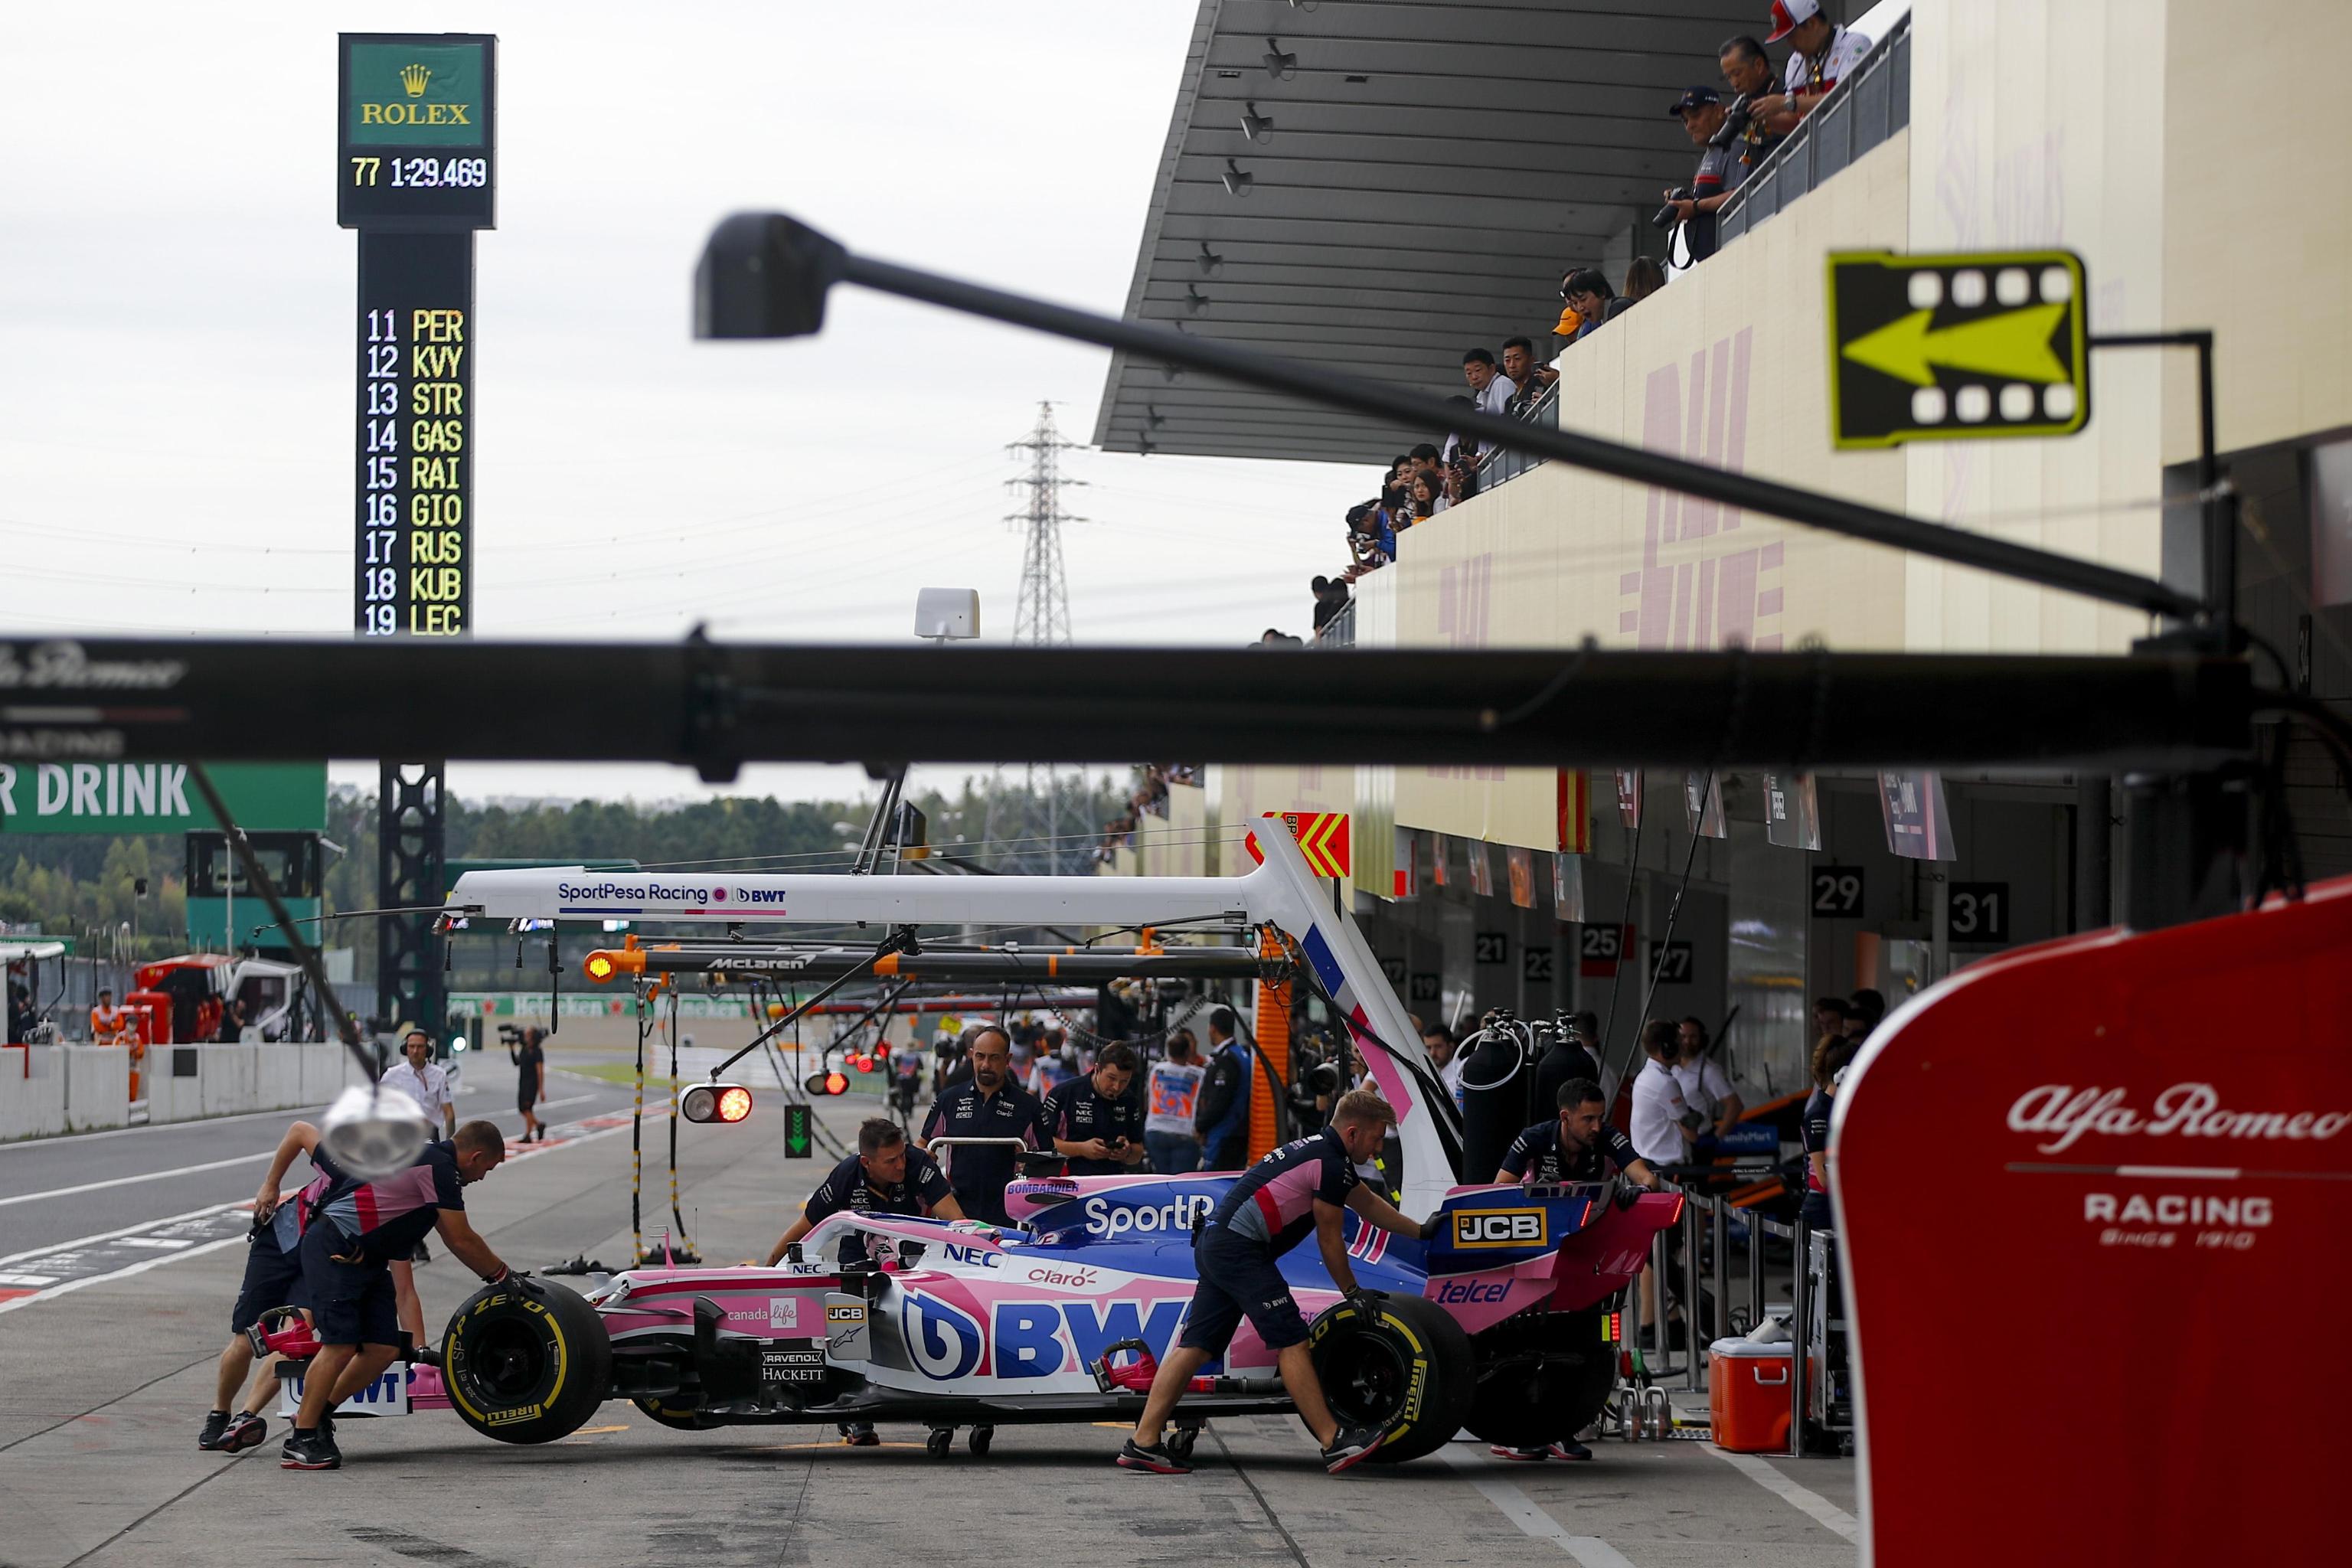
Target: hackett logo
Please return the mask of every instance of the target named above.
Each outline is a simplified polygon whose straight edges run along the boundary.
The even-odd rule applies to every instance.
[[[2157,1097],[2151,1111],[2144,1112],[2126,1103],[2126,1089],[2053,1085],[2032,1089],[2013,1103],[2007,1119],[2011,1131],[2051,1139],[2036,1145],[2040,1153],[2063,1153],[2086,1136],[2167,1136],[2301,1141],[2330,1141],[2352,1124],[2352,1112],[2263,1112],[2223,1110],[2218,1091],[2209,1083],[2185,1083],[2173,1085]]]

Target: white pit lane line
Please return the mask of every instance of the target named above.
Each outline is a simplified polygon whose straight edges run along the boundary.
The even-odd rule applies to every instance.
[[[0,1206],[60,1198],[100,1190],[189,1175],[271,1159],[275,1147],[252,1153],[179,1168],[145,1173],[58,1189],[0,1197]]]
[[[1761,1458],[1750,1455],[1727,1452],[1706,1443],[1703,1447],[1822,1525],[1850,1542],[1859,1541],[1858,1519],[1790,1479]]]
[[[1634,1568],[1629,1560],[1601,1538],[1574,1534],[1517,1489],[1493,1473],[1494,1468],[1483,1456],[1465,1452],[1458,1445],[1449,1444],[1442,1451],[1445,1461],[1465,1472],[1472,1486],[1527,1536],[1554,1544],[1585,1568]]]
[[[26,1295],[0,1300],[0,1316],[94,1285],[128,1278],[185,1258],[201,1256],[246,1242],[246,1233],[241,1227],[236,1235],[161,1253],[121,1268],[47,1285]],[[134,1233],[244,1208],[243,1203],[231,1203],[167,1219],[152,1221],[81,1241],[58,1244],[13,1256],[0,1263],[47,1257],[102,1241],[146,1245],[132,1239]],[[629,1129],[625,1122],[619,1126],[598,1129],[541,1145],[509,1157],[503,1163],[511,1165],[551,1152],[585,1144]]]

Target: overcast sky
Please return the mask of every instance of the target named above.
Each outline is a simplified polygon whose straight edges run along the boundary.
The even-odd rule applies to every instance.
[[[334,224],[336,30],[494,32],[499,36],[499,228],[478,237],[474,623],[484,637],[674,638],[702,619],[723,639],[904,640],[918,585],[977,587],[990,639],[1010,637],[1023,542],[1005,523],[1017,440],[1050,398],[1066,436],[1091,434],[1106,354],[844,289],[817,341],[697,345],[688,336],[691,267],[714,221],[735,209],[788,209],[865,251],[1113,312],[1122,309],[1195,8],[1193,0],[1015,3],[335,5],[77,4],[12,14],[0,139],[0,632],[347,634],[352,622],[355,237]],[[1337,520],[1373,477],[1349,468],[1074,453],[1066,549],[1078,640],[1245,643],[1268,626],[1307,630],[1307,577],[1344,563]],[[457,793],[677,798],[706,793],[685,769],[457,766]],[[737,791],[844,794],[863,783],[852,770],[751,769]]]

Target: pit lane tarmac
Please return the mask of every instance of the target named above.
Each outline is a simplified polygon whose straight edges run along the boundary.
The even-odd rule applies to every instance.
[[[1598,1444],[1592,1465],[1509,1465],[1466,1443],[1406,1466],[1326,1477],[1293,1419],[1221,1420],[1204,1435],[1190,1478],[1129,1476],[1109,1465],[1119,1434],[1097,1426],[1000,1428],[987,1456],[928,1457],[919,1426],[884,1425],[881,1448],[846,1449],[824,1427],[761,1426],[681,1434],[614,1403],[572,1437],[541,1448],[509,1447],[476,1436],[447,1412],[342,1425],[343,1471],[299,1474],[278,1468],[278,1419],[262,1448],[227,1459],[194,1448],[243,1256],[236,1247],[156,1249],[160,1261],[0,1315],[0,1568],[131,1564],[430,1563],[476,1568],[575,1564],[858,1564],[1026,1561],[1160,1564],[1564,1563],[1801,1568],[1853,1563],[1853,1466],[1843,1460],[1731,1459],[1699,1443]],[[579,1254],[617,1264],[628,1256],[629,1140],[625,1132],[577,1141],[504,1170],[468,1192],[473,1222],[509,1262],[532,1268]],[[714,1262],[761,1257],[826,1163],[782,1159],[781,1101],[769,1096],[741,1128],[682,1128],[680,1192],[694,1245]],[[645,1199],[649,1240],[667,1224],[666,1126],[649,1119]],[[438,1248],[418,1280],[435,1322],[466,1294],[469,1282]],[[873,1106],[858,1099],[824,1107],[824,1120],[843,1134]],[[246,1126],[219,1128],[216,1158],[238,1152],[254,1138]],[[152,1194],[156,1223],[172,1217],[168,1181]]]

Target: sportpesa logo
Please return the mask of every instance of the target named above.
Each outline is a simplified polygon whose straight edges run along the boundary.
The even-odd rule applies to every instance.
[[[725,900],[726,889],[700,886],[658,883],[631,884],[608,881],[595,884],[559,882],[557,898],[567,902],[654,903],[707,904]]]

